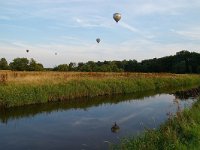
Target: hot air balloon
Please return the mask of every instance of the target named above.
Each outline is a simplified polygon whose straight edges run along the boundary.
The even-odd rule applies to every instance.
[[[57,53],[54,54],[57,55]]]
[[[101,38],[98,38],[96,40],[98,44],[101,40],[99,39]]]
[[[30,50],[26,50],[27,54],[29,51]]]
[[[121,14],[119,13],[115,13],[113,14],[113,18],[117,23],[121,18]]]

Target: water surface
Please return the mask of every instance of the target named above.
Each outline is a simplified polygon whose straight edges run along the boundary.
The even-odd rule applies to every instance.
[[[46,149],[50,150],[61,149],[65,150],[67,149],[74,150],[89,149],[93,150],[97,149],[108,149],[109,142],[113,143],[117,143],[120,138],[129,136],[138,135],[146,129],[144,128],[157,128],[162,123],[166,121],[169,113],[175,113],[178,109],[182,109],[186,107],[190,107],[195,100],[195,98],[199,91],[195,89],[182,92],[178,91],[170,94],[158,94],[152,93],[129,95],[119,95],[115,97],[103,97],[73,101],[52,103],[39,105],[34,105],[23,107],[18,107],[0,110],[0,141],[1,149],[12,150],[35,150],[40,149],[44,150]],[[112,132],[111,128],[115,121],[120,128],[119,132]]]

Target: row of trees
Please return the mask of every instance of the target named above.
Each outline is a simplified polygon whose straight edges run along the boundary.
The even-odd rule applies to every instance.
[[[9,65],[6,59],[5,58],[1,58],[0,63],[0,69],[3,70],[9,70],[24,71],[43,71],[44,69],[43,65],[39,63],[38,63],[33,59],[30,60],[30,61],[26,58],[15,58]]]
[[[177,52],[176,55],[172,56],[166,56],[166,57],[150,59],[141,61],[142,62],[137,62],[136,60],[132,60],[114,61],[109,61],[99,62],[101,61],[96,62],[92,61],[88,61],[87,63],[79,63],[78,64],[72,63],[68,64],[70,65],[64,64],[60,65],[53,69],[55,70],[70,71],[74,71],[95,72],[145,72],[160,72],[181,73],[200,73],[200,54],[195,52],[191,52],[184,50],[183,51]]]
[[[91,61],[85,62],[87,63],[79,62],[77,65],[76,63],[64,64],[59,65],[53,68],[48,69],[48,70],[59,71],[72,71],[93,72],[161,72],[182,73],[200,73],[200,54],[195,52],[191,52],[184,50],[183,51],[177,52],[176,55],[172,56],[168,56],[160,58],[157,58],[145,60],[138,62],[135,60],[112,61],[97,62]],[[8,66],[6,59],[2,58],[0,61],[0,69],[7,69],[23,71],[23,70],[30,71],[38,71],[45,70],[42,64],[38,63],[33,59],[29,60],[25,58],[18,58],[14,59]]]

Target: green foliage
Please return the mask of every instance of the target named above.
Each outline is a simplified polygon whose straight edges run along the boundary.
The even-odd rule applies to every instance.
[[[191,52],[184,50],[183,51],[177,52],[176,55],[159,58],[150,59],[148,60],[144,60],[140,62],[135,61],[137,60],[110,61],[106,61],[102,62],[98,61],[98,62],[89,61],[85,63],[78,63],[78,67],[74,67],[74,70],[78,71],[93,72],[119,72],[123,71],[128,72],[161,72],[182,73],[199,73],[200,71],[200,55],[199,53]]]
[[[66,64],[60,64],[62,65],[58,65],[58,66],[53,68],[54,71],[68,71],[69,70],[69,66]]]
[[[85,63],[78,63],[78,66],[76,70],[78,71],[89,72],[122,72],[123,70],[123,69],[118,67],[116,63],[116,61],[106,61],[102,62],[98,61],[99,62],[88,61],[88,62],[84,64]]]
[[[173,66],[173,72],[178,73],[185,73],[186,71],[186,62],[185,61],[181,61],[177,63]]]
[[[70,62],[69,65],[69,71],[75,71],[76,63],[72,62]]]
[[[10,63],[10,66],[11,70],[24,71],[28,70],[28,68],[29,60],[26,58],[16,58],[13,60],[14,61]]]
[[[20,71],[40,71],[44,70],[43,65],[39,63],[38,63],[33,59],[30,60],[30,61],[26,58],[15,58],[9,65],[11,69],[11,70]]]
[[[7,61],[5,58],[1,58],[0,63],[0,70],[8,70],[9,68]]]
[[[42,64],[38,63],[33,59],[31,59],[29,63],[29,67],[28,65],[29,71],[40,71],[44,70],[44,69]]]

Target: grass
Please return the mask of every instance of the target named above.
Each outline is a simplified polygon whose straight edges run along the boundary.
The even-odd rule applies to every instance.
[[[196,150],[200,149],[200,98],[191,108],[186,109],[182,112],[178,111],[175,116],[170,116],[167,122],[158,129],[156,130],[148,130],[142,135],[138,137],[132,137],[121,140],[121,143],[118,145],[112,145],[111,149],[130,150],[135,150],[133,149],[140,150]]]
[[[24,105],[33,104],[44,103],[52,101],[61,101],[85,97],[92,97],[104,95],[109,95],[122,94],[142,92],[153,90],[155,91],[161,89],[165,88],[167,89],[177,87],[182,87],[196,84],[200,85],[200,75],[186,75],[166,74],[162,73],[158,74],[148,73],[101,73],[91,72],[88,73],[72,72],[24,72],[0,71],[0,106],[5,107],[21,106]]]

